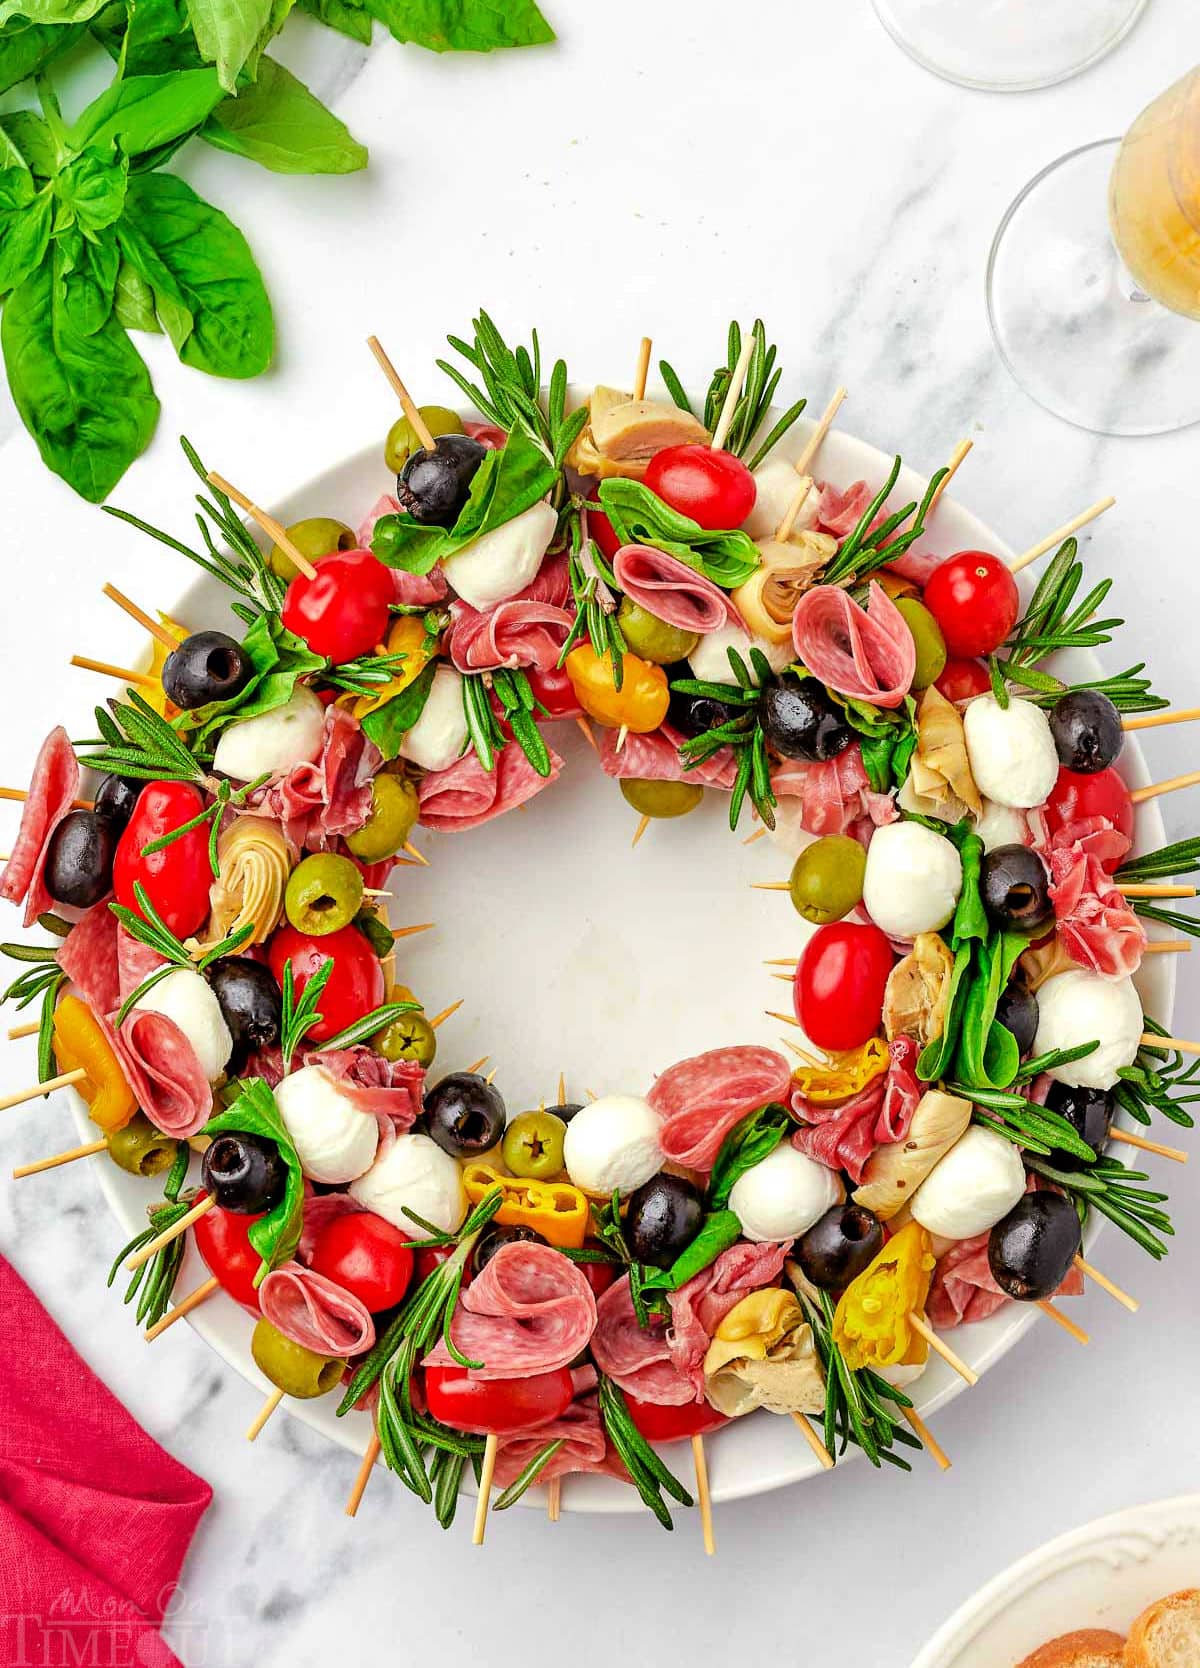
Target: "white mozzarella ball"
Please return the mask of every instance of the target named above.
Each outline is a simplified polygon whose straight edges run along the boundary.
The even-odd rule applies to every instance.
[[[753,471],[756,493],[755,505],[741,527],[752,539],[757,540],[772,535],[783,520],[805,478],[799,474],[792,463],[782,458],[773,458]],[[805,531],[817,525],[820,491],[813,483],[794,524],[794,531]]]
[[[891,937],[910,939],[923,932],[937,931],[951,921],[962,885],[962,863],[957,849],[948,839],[916,822],[903,820],[875,829],[868,846],[862,901],[873,922]]]
[[[1049,1075],[1068,1085],[1104,1090],[1115,1086],[1120,1071],[1134,1063],[1144,1028],[1142,1006],[1130,977],[1111,979],[1083,969],[1074,969],[1047,980],[1037,991],[1038,1025],[1032,1052],[1036,1055],[1099,1040],[1100,1046],[1089,1055],[1052,1069]]]
[[[661,1119],[645,1099],[636,1095],[614,1094],[600,1097],[578,1111],[567,1126],[564,1147],[564,1163],[571,1180],[586,1192],[609,1197],[617,1188],[626,1196],[661,1170],[664,1160],[659,1141]]]
[[[232,723],[221,732],[214,754],[213,769],[218,774],[237,781],[251,781],[265,774],[284,775],[295,765],[314,761],[320,754],[324,730],[325,709],[313,691],[298,683],[289,700],[282,705],[262,714]]]
[[[890,1365],[874,1365],[873,1371],[896,1389],[905,1390],[919,1379],[926,1370],[929,1357],[924,1361],[917,1363],[906,1363],[900,1362]]]
[[[731,1190],[728,1206],[740,1220],[745,1238],[754,1242],[781,1242],[806,1232],[825,1212],[840,1201],[844,1194],[837,1173],[807,1156],[785,1141],[764,1159],[743,1173]]]
[[[278,1109],[294,1143],[305,1175],[322,1184],[345,1184],[363,1175],[374,1161],[379,1141],[379,1128],[375,1116],[358,1108],[326,1068],[307,1065],[284,1078],[274,1092]]]
[[[982,841],[986,853],[1000,846],[1015,844],[1027,845],[1029,841],[1029,821],[1023,810],[1003,805],[989,799],[982,799],[982,814],[974,820],[974,831]]]
[[[448,1234],[456,1231],[464,1220],[468,1203],[460,1168],[456,1161],[425,1134],[399,1135],[390,1150],[349,1187],[351,1197],[407,1234],[418,1236],[422,1230],[405,1212],[406,1208]]]
[[[751,647],[761,650],[773,671],[780,671],[796,660],[792,643],[773,644],[762,638],[754,637],[743,627],[731,624],[703,635],[689,657],[689,666],[695,679],[724,683],[734,683],[735,677],[728,655],[731,646],[740,655],[754,681],[759,681],[749,657]]]
[[[469,735],[463,703],[462,679],[460,674],[449,664],[438,664],[425,705],[415,724],[405,733],[399,747],[400,755],[426,770],[439,771],[455,763],[464,751]]]
[[[1026,699],[1013,698],[1006,709],[991,695],[981,695],[969,703],[964,714],[965,739],[971,771],[981,794],[1002,806],[1028,809],[1044,804],[1056,783],[1059,761],[1048,719],[1042,709]]]
[[[179,967],[156,984],[138,1000],[137,1008],[158,1013],[172,1020],[190,1043],[207,1079],[212,1082],[221,1076],[232,1054],[233,1040],[218,1001],[208,982],[199,973]]]
[[[911,1198],[911,1216],[933,1235],[959,1241],[987,1231],[1009,1212],[1026,1192],[1026,1176],[1020,1154],[1012,1143],[982,1126],[971,1125],[938,1163]]]
[[[491,531],[483,534],[466,547],[443,562],[443,573],[454,591],[473,608],[484,611],[524,590],[536,576],[557,526],[557,514],[549,504],[542,500]]]

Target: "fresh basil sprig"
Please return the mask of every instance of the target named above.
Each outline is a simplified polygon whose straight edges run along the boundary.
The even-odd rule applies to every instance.
[[[304,1178],[299,1155],[269,1086],[262,1078],[241,1079],[235,1099],[205,1125],[201,1133],[210,1137],[225,1132],[250,1133],[275,1144],[287,1170],[284,1195],[266,1214],[252,1222],[247,1229],[247,1239],[262,1261],[253,1282],[257,1288],[269,1272],[292,1258],[299,1243],[303,1224]]]
[[[736,1124],[722,1142],[709,1176],[707,1203],[709,1210],[722,1210],[728,1203],[733,1187],[742,1175],[769,1156],[783,1140],[793,1126],[791,1118],[785,1108],[777,1103],[770,1103],[750,1113]]]
[[[650,545],[676,557],[723,589],[732,590],[750,578],[760,568],[761,556],[751,537],[741,530],[708,530],[666,503],[641,482],[615,477],[601,481],[597,492],[600,503],[621,543]]]

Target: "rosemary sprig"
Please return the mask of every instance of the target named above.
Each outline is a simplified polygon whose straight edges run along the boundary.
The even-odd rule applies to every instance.
[[[123,1302],[127,1304],[137,1297],[136,1320],[138,1325],[154,1325],[166,1312],[187,1248],[187,1236],[178,1236],[135,1271],[126,1289]],[[180,1196],[191,1156],[187,1142],[180,1141],[165,1184],[163,1202],[148,1209],[148,1226],[132,1238],[118,1253],[109,1271],[107,1285],[111,1287],[126,1259],[182,1218],[195,1202],[195,1193]]]
[[[558,1438],[549,1442],[534,1455],[518,1476],[492,1503],[491,1510],[498,1511],[506,1509],[517,1503],[530,1486],[535,1483],[549,1462],[565,1444],[565,1438]]]
[[[663,1497],[664,1492],[686,1507],[695,1505],[692,1496],[661,1460],[633,1422],[623,1393],[613,1380],[602,1374],[599,1379],[599,1408],[606,1431],[642,1499],[665,1529],[672,1530],[674,1526],[670,1510]]]
[[[1119,1104],[1140,1124],[1149,1125],[1155,1112],[1181,1127],[1194,1128],[1195,1118],[1184,1108],[1200,1100],[1200,1058],[1189,1059],[1173,1049],[1142,1046],[1132,1066],[1122,1069],[1114,1093]],[[1147,1032],[1161,1036],[1166,1035],[1163,1027],[1147,1015],[1143,1021]]]
[[[290,1071],[293,1056],[306,1035],[324,1018],[316,1007],[334,969],[335,958],[331,956],[307,979],[302,993],[297,997],[293,969],[290,961],[285,963],[281,991],[282,996],[281,1017],[281,1050],[285,1074]]]
[[[754,676],[739,653],[732,646],[726,651],[737,682],[733,686],[714,684],[705,680],[683,679],[672,681],[671,690],[713,698],[737,708],[733,717],[684,742],[679,750],[686,770],[694,769],[728,746],[736,760],[736,773],[730,800],[729,825],[735,831],[747,796],[765,827],[774,828],[777,799],[772,788],[765,736],[759,720],[760,687],[771,675],[769,665],[759,648],[749,650]]]
[[[1082,1140],[1074,1126],[1053,1110],[1004,1091],[967,1088],[959,1083],[947,1084],[947,1091],[974,1102],[973,1120],[1013,1143],[1023,1151],[1048,1157],[1057,1152],[1063,1152],[1085,1162],[1094,1162],[1097,1156],[1093,1149]]]
[[[1200,871],[1200,837],[1191,837],[1129,859],[1116,870],[1115,877],[1119,882],[1142,882],[1162,880]]]
[[[0,1005],[12,1001],[18,1011],[36,1002],[40,1002],[37,1038],[37,1082],[47,1082],[57,1071],[53,1050],[53,1022],[58,995],[67,977],[57,964],[57,953],[53,945],[0,944],[0,953],[27,966],[0,994]],[[38,922],[44,925],[54,917],[41,916]]]
[[[1066,1171],[1055,1168],[1043,1158],[1026,1153],[1025,1166],[1057,1185],[1073,1197],[1080,1206],[1097,1209],[1157,1260],[1166,1255],[1168,1248],[1160,1236],[1175,1233],[1170,1219],[1158,1206],[1167,1200],[1167,1195],[1132,1185],[1150,1180],[1146,1173],[1129,1170],[1113,1159],[1101,1156],[1092,1165],[1076,1170]]]
[[[857,525],[845,539],[822,575],[822,583],[846,585],[860,582],[873,572],[898,558],[923,535],[927,516],[936,493],[948,470],[943,466],[930,477],[920,502],[915,500],[889,515],[879,526],[873,527],[898,479],[903,462],[897,454],[886,480],[864,511]]]
[[[76,748],[90,746],[97,750],[80,755],[80,762],[100,772],[123,775],[142,780],[170,780],[190,782],[206,782],[205,770],[170,723],[155,711],[137,690],[128,689],[124,700],[113,698],[107,702],[108,709],[94,708],[99,739],[76,743]]]
[[[405,652],[396,651],[383,654],[362,656],[336,665],[331,664],[320,674],[321,682],[355,695],[370,696],[397,677],[410,656]]]
[[[268,771],[235,790],[229,781],[222,779],[216,785],[213,803],[195,817],[145,845],[140,851],[143,857],[161,852],[185,835],[202,827],[208,827],[208,856],[210,868],[214,878],[219,876],[218,844],[222,819],[226,809],[231,806],[241,806],[250,795],[265,785],[272,777]]]
[[[539,776],[549,777],[552,767],[548,749],[534,718],[535,711],[545,711],[534,697],[527,673],[520,669],[500,668],[492,672],[465,674],[462,679],[463,708],[470,739],[482,768],[489,772],[494,768],[496,759],[509,740],[489,698],[493,691],[501,705],[503,719],[511,730],[513,738]]]
[[[617,619],[616,580],[593,539],[583,537],[586,508],[582,500],[575,499],[570,507],[567,523],[568,553],[568,571],[575,617],[559,655],[558,664],[561,668],[572,650],[585,634],[598,658],[611,657],[613,687],[618,690],[622,689],[624,673],[623,659],[627,646]]]
[[[109,905],[110,910],[129,934],[164,958],[166,965],[156,968],[127,996],[118,1013],[118,1026],[145,994],[170,973],[182,967],[202,973],[220,957],[235,953],[253,933],[253,923],[247,923],[195,959],[154,908],[141,882],[134,882],[134,894],[140,913],[114,902]]]
[[[537,331],[531,331],[531,347],[509,348],[490,316],[482,310],[473,322],[474,338],[470,343],[456,336],[447,337],[450,346],[465,359],[478,375],[479,383],[471,381],[457,366],[439,358],[438,367],[449,376],[486,419],[509,431],[518,425],[543,446],[560,470],[568,451],[586,424],[588,411],[582,407],[567,416],[565,408],[568,379],[566,363],[560,358],[552,366],[545,404],[541,400],[542,357]]]
[[[1045,686],[1031,697],[1037,705],[1052,706],[1065,692],[1094,690],[1106,695],[1121,712],[1138,712],[1160,710],[1170,705],[1167,699],[1152,693],[1150,679],[1139,675],[1144,671],[1145,663],[1138,663],[1122,672],[1083,682],[1067,683],[1044,673],[1036,674]],[[1032,673],[1026,671],[1021,677],[1033,677]]]
[[[615,1189],[607,1204],[602,1207],[593,1201],[591,1208],[594,1236],[620,1264],[624,1266],[629,1277],[631,1303],[641,1330],[649,1330],[654,1322],[665,1318],[669,1313],[665,1292],[653,1293],[647,1297],[644,1287],[650,1272],[632,1256],[625,1238],[620,1211],[621,1196],[620,1189]]]
[[[418,1010],[421,1004],[410,1000],[385,1003],[346,1027],[324,1043],[324,1048],[329,1051],[349,1048],[364,1042],[404,1013]]]
[[[768,413],[781,376],[774,344],[767,345],[764,321],[757,319],[752,328],[753,347],[742,392],[737,402],[724,449],[743,459]],[[702,420],[711,433],[718,421],[744,344],[740,324],[733,320],[728,328],[726,362],[714,369],[706,396]],[[748,461],[748,467],[753,470],[793,426],[808,403],[802,398],[787,409]],[[665,360],[660,362],[659,371],[675,405],[690,412],[690,403],[675,369]]]

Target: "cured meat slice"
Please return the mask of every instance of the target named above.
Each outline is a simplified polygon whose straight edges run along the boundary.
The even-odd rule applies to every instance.
[[[926,1307],[929,1320],[940,1331],[948,1330],[960,1324],[969,1324],[987,1319],[1011,1300],[994,1281],[988,1261],[988,1232],[955,1243],[938,1261]],[[1085,1286],[1078,1270],[1072,1268],[1053,1296],[1080,1296]]]
[[[478,826],[522,804],[558,778],[563,760],[549,748],[550,776],[540,777],[515,741],[506,745],[497,757],[492,772],[484,770],[473,750],[444,770],[427,773],[419,785],[420,821],[425,827],[446,831],[464,831]]]
[[[525,1468],[549,1442],[562,1439],[563,1445],[539,1474],[539,1481],[546,1482],[571,1474],[602,1473],[628,1482],[628,1473],[608,1444],[595,1394],[578,1397],[559,1418],[532,1430],[499,1437],[494,1481],[497,1488],[502,1489],[515,1482]]]
[[[792,1085],[789,1063],[775,1051],[759,1046],[742,1045],[712,1050],[673,1065],[657,1078],[646,1099],[663,1120],[660,1139],[664,1155],[673,1162],[702,1171],[709,1171],[727,1134],[742,1117],[774,1100],[786,1102]]]
[[[347,1192],[316,1193],[306,1180],[301,1235],[296,1254],[297,1260],[307,1266],[312,1262],[317,1238],[331,1222],[347,1215],[368,1213],[366,1207]]]
[[[705,635],[728,624],[741,624],[740,617],[724,592],[712,582],[673,555],[654,548],[635,544],[620,547],[613,560],[613,574],[619,587],[634,603],[677,629]]]
[[[0,897],[13,904],[26,903],[24,926],[29,926],[54,903],[42,877],[49,841],[58,825],[71,808],[79,788],[80,768],[66,731],[60,725],[50,732],[39,751],[11,854],[0,878]]]
[[[503,1245],[461,1295],[451,1325],[452,1340],[463,1356],[484,1363],[469,1374],[474,1379],[485,1380],[524,1377],[567,1365],[586,1347],[597,1324],[596,1300],[586,1279],[577,1266],[552,1247],[524,1242]],[[425,1359],[424,1365],[454,1365],[443,1339]]]
[[[731,790],[736,776],[736,761],[730,748],[724,748],[694,768],[688,770],[679,750],[684,737],[669,725],[663,725],[660,729],[639,734],[629,733],[620,751],[616,750],[617,733],[610,728],[602,728],[599,735],[598,750],[601,767],[606,775],[618,779],[685,781],[700,786]]]
[[[1095,817],[1068,823],[1051,834],[1045,856],[1051,874],[1050,892],[1061,944],[1074,962],[1105,977],[1116,978],[1134,973],[1140,964],[1146,943],[1145,929],[1110,876],[1130,847],[1130,840],[1103,818]]]
[[[302,1347],[324,1356],[354,1356],[374,1346],[375,1328],[372,1317],[360,1299],[330,1279],[293,1260],[265,1275],[258,1292],[261,1315],[282,1335]]]
[[[855,830],[855,825],[862,821],[865,833],[896,820],[899,814],[892,795],[873,791],[862,758],[860,742],[853,742],[835,759],[818,763],[789,761],[776,768],[771,777],[772,787],[777,796],[799,796],[802,802],[801,825],[806,832],[816,835],[840,834]]]
[[[843,491],[830,483],[820,483],[817,505],[817,528],[840,539],[845,538],[854,530],[874,495],[866,480],[859,480]]]
[[[363,1112],[386,1117],[398,1134],[407,1132],[420,1114],[425,1071],[415,1060],[389,1061],[364,1045],[338,1050],[315,1050],[304,1055],[304,1065],[321,1067],[338,1082],[349,1101]]]
[[[902,1036],[889,1045],[889,1069],[852,1098],[834,1107],[810,1101],[797,1091],[792,1094],[791,1107],[795,1115],[806,1123],[792,1135],[792,1146],[828,1168],[846,1171],[857,1186],[861,1182],[865,1165],[877,1147],[902,1141],[908,1133],[922,1090],[914,1072],[919,1050],[913,1040]]]
[[[434,566],[427,575],[412,574],[399,569],[392,570],[396,602],[406,606],[430,606],[445,599],[450,589],[440,566]],[[392,495],[384,494],[378,499],[359,526],[356,537],[361,548],[370,550],[376,524],[381,517],[402,512],[400,502]]]
[[[718,1326],[741,1299],[751,1292],[778,1283],[792,1241],[780,1243],[737,1243],[721,1253],[709,1268],[696,1275],[668,1297],[672,1320],[666,1336],[672,1365],[691,1382],[697,1401],[704,1398],[703,1360]]]
[[[119,925],[105,900],[84,912],[60,946],[57,955],[59,966],[94,1013],[105,1014],[119,1007],[122,1000],[117,955]]]
[[[363,732],[357,719],[343,707],[336,705],[327,708],[321,750],[316,761],[299,763],[280,781],[263,790],[245,807],[251,814],[270,817],[281,823],[285,836],[296,845],[311,850],[325,849],[335,838],[357,832],[369,817],[373,801],[372,782],[382,763],[382,755]]]
[[[694,1384],[673,1364],[665,1326],[654,1322],[649,1330],[642,1329],[635,1314],[627,1275],[619,1279],[602,1294],[597,1307],[597,1322],[591,1342],[591,1353],[600,1371],[626,1392],[639,1400],[662,1405],[684,1405],[696,1399]]]
[[[185,1139],[197,1133],[211,1115],[213,1103],[212,1090],[191,1044],[180,1028],[168,1016],[134,1007],[118,1029],[109,1021],[106,1026],[107,1034],[142,1111],[161,1132],[176,1139]]]
[[[529,667],[545,672],[555,667],[575,617],[566,609],[543,602],[511,598],[482,613],[460,600],[451,605],[452,623],[445,642],[453,664],[462,672],[492,670],[502,667]]]
[[[166,960],[157,952],[137,939],[122,926],[117,924],[115,951],[116,972],[119,990],[118,1001],[110,1005],[117,1008],[152,973]]]
[[[819,585],[802,595],[793,617],[793,640],[797,655],[808,670],[836,693],[889,709],[900,705],[911,686],[916,667],[916,648],[914,638],[898,609],[874,579],[869,584],[867,609],[862,609],[839,586]]]

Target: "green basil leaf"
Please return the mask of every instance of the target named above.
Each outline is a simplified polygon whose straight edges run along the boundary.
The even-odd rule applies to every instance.
[[[209,67],[160,75],[139,75],[115,81],[82,114],[67,135],[74,150],[92,147],[103,152],[116,143],[130,157],[165,146],[197,129],[224,95],[215,71]]]
[[[254,1282],[259,1285],[266,1273],[291,1259],[299,1243],[303,1222],[304,1180],[298,1153],[268,1085],[261,1078],[243,1079],[236,1087],[240,1092],[227,1109],[208,1121],[201,1133],[211,1136],[228,1131],[257,1135],[275,1143],[287,1169],[284,1197],[266,1214],[249,1225],[246,1236],[263,1261]]]
[[[390,953],[396,941],[395,937],[382,919],[371,910],[363,909],[354,918],[352,923],[365,937],[376,955],[382,961]]]
[[[23,17],[13,17],[0,31],[0,92],[4,92],[42,70],[51,62],[76,44],[86,32],[84,24],[33,24]]]
[[[11,293],[0,316],[0,341],[13,399],[47,466],[90,502],[102,501],[152,437],[159,411],[147,368],[112,315],[94,335],[80,335],[67,316],[55,279],[53,247],[39,266]]]
[[[434,51],[489,51],[496,48],[548,43],[555,39],[554,32],[532,0],[367,0],[369,11],[387,26],[397,41],[417,44]]]
[[[1011,1032],[996,1019],[996,1008],[1016,962],[1030,941],[1022,935],[1001,932],[985,944],[975,943],[970,974],[963,1001],[954,1071],[955,1079],[970,1088],[1005,1089],[1016,1077],[1020,1064],[1019,1048]]]
[[[654,1270],[644,1276],[640,1283],[642,1291],[676,1291],[690,1279],[707,1268],[727,1249],[737,1242],[742,1233],[742,1224],[734,1211],[721,1209],[707,1214],[695,1238],[667,1271]]]
[[[115,314],[118,321],[126,330],[138,330],[150,333],[161,333],[155,310],[153,293],[148,284],[127,261],[122,260],[119,267],[114,302]]]
[[[373,20],[371,14],[356,0],[297,0],[298,7],[329,27],[365,45],[370,45],[373,31]]]
[[[115,238],[109,231],[94,240],[86,239],[76,226],[70,226],[58,234],[55,241],[59,298],[64,315],[81,336],[90,337],[100,330],[112,314],[120,257]]]
[[[46,253],[50,235],[52,200],[48,187],[39,190],[32,174],[23,167],[8,167],[0,170],[0,296],[15,288],[40,265]]]
[[[641,482],[614,477],[600,483],[598,494],[602,506],[622,543],[649,545],[671,554],[724,589],[733,589],[750,578],[760,566],[760,554],[752,539],[741,530],[708,530],[668,506]]]
[[[75,224],[85,236],[93,236],[118,220],[124,209],[128,177],[128,163],[124,156],[108,161],[98,152],[88,149],[67,163],[54,179],[54,191],[59,203],[56,231],[69,224]]]
[[[963,940],[955,954],[942,1034],[928,1043],[922,1051],[917,1062],[916,1075],[922,1082],[935,1082],[946,1076],[957,1044],[963,1016],[963,1000],[973,952],[974,940]]]
[[[271,361],[274,343],[272,312],[263,282],[244,237],[225,215],[201,199],[184,181],[174,176],[152,174],[131,178],[125,216],[117,229],[123,255],[155,293],[157,313],[181,360],[195,369],[242,379],[261,373]]]
[[[270,57],[262,57],[255,83],[218,105],[201,131],[201,137],[217,148],[247,157],[272,171],[285,174],[346,174],[367,166],[368,150],[354,140],[346,126],[297,78]]]
[[[188,0],[188,13],[201,57],[214,64],[222,87],[230,94],[236,92],[238,75],[245,67],[253,75],[260,53],[282,26],[291,7],[291,0]]]
[[[0,116],[0,131],[5,139],[2,153],[13,166],[23,162],[38,178],[49,179],[57,172],[58,162],[57,148],[48,126],[42,117],[32,110],[19,110]]]
[[[429,696],[437,666],[436,661],[430,663],[412,683],[380,706],[365,714],[361,721],[363,731],[379,749],[385,759],[395,759],[404,736],[419,719]]]
[[[31,25],[42,26],[82,25],[108,4],[110,0],[0,0],[0,25],[6,25],[11,20],[19,18]]]
[[[773,1103],[752,1112],[735,1125],[723,1141],[710,1173],[707,1201],[710,1210],[720,1210],[726,1207],[733,1187],[743,1174],[769,1156],[781,1142],[791,1127],[791,1120],[783,1106]]]
[[[298,680],[321,669],[326,664],[298,637],[288,630],[276,614],[261,614],[249,628],[241,644],[253,673],[239,694],[180,714],[175,721],[176,728],[186,735],[189,748],[196,752],[207,751],[220,731],[230,723],[261,715],[285,704],[291,698]]]
[[[111,32],[104,27],[110,15],[106,13],[93,25],[92,32],[116,59],[122,77],[164,74],[203,68],[204,64],[195,43],[185,0],[125,0],[123,19],[119,10],[115,14],[121,21]]]

